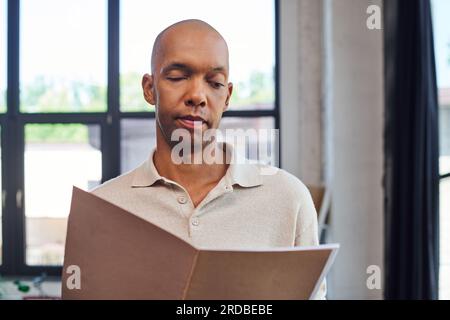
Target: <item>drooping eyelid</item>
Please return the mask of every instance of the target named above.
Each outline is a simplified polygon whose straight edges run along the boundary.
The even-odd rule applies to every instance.
[[[186,65],[179,63],[173,63],[167,66],[168,67],[163,68],[161,73],[165,76],[172,76],[174,72],[175,73],[178,75],[191,75],[193,72],[193,70]]]
[[[164,76],[167,78],[179,78],[186,77],[190,76],[190,74],[182,70],[171,70],[164,74]]]
[[[214,81],[212,82],[222,83],[220,84],[225,85],[226,81],[226,75],[224,73],[220,72],[216,72],[207,76],[208,81]]]

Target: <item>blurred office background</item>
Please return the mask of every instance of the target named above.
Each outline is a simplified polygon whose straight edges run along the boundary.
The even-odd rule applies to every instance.
[[[280,140],[273,141],[278,149],[275,164],[299,177],[311,190],[318,210],[322,243],[338,242],[342,246],[328,279],[328,299],[380,299],[387,298],[450,299],[450,240],[446,232],[450,231],[450,23],[450,0],[383,1],[378,0],[231,0],[219,6],[216,1],[148,0],[0,0],[0,84],[1,184],[2,195],[0,239],[0,298],[39,295],[37,288],[22,294],[11,281],[18,279],[27,283],[44,274],[44,294],[58,296],[67,222],[73,185],[86,190],[134,168],[146,159],[155,144],[154,109],[145,103],[141,90],[141,76],[150,71],[150,54],[155,36],[171,23],[188,18],[198,18],[208,22],[223,34],[230,48],[231,80],[235,85],[230,110],[223,115],[222,128],[280,129]],[[371,288],[367,282],[371,265],[380,271],[381,288]],[[375,27],[378,8],[382,28]],[[413,20],[422,22],[413,28]]]

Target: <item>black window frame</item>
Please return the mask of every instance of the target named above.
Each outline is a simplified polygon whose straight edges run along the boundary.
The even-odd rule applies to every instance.
[[[154,112],[120,112],[120,25],[120,0],[108,0],[107,17],[107,76],[107,108],[106,112],[88,113],[20,113],[20,81],[19,77],[20,65],[20,0],[7,0],[7,108],[6,113],[0,114],[2,165],[2,197],[5,191],[5,201],[2,205],[2,237],[2,263],[0,267],[0,276],[36,276],[45,273],[49,276],[61,277],[62,266],[32,266],[26,264],[26,238],[24,200],[25,196],[20,197],[21,202],[17,203],[16,195],[19,190],[24,194],[24,127],[28,124],[47,124],[64,123],[95,124],[101,127],[102,177],[102,183],[121,174],[120,157],[120,120],[125,119],[151,119],[155,117]],[[231,110],[224,113],[223,117],[239,117],[243,118],[270,117],[274,119],[275,129],[280,129],[279,86],[279,0],[274,0],[275,13],[275,72],[274,79],[275,91],[274,108],[270,110]],[[278,144],[278,163],[281,164],[281,143],[279,139]]]

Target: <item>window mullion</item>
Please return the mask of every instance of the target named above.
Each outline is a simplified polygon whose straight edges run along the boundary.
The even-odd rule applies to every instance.
[[[120,105],[119,54],[119,8],[120,4],[119,0],[108,0],[108,82],[107,97],[108,113],[106,122],[102,127],[102,144],[103,160],[102,165],[103,169],[102,182],[106,181],[120,174]]]
[[[23,135],[21,131],[18,117],[20,100],[19,95],[19,27],[20,1],[8,0],[7,63],[8,67],[7,74],[7,106],[6,119],[3,137],[3,152],[5,156],[3,159],[4,188],[6,192],[5,210],[3,218],[4,244],[3,261],[5,274],[18,274],[24,262],[24,249],[23,190],[23,154],[20,154],[24,144]]]

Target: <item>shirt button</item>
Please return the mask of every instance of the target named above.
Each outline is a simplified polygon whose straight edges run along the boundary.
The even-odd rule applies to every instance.
[[[178,197],[178,202],[181,204],[185,204],[187,201],[186,197],[182,196]]]
[[[191,222],[192,225],[194,226],[198,226],[200,222],[198,218],[193,218]]]

